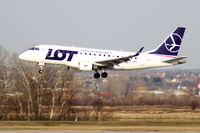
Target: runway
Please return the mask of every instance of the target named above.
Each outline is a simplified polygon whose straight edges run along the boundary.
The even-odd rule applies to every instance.
[[[79,130],[76,131],[72,130],[74,131],[69,130],[65,131],[67,130],[7,130],[3,131],[0,131],[0,133],[36,133],[34,132],[41,133],[199,133],[199,131],[79,131],[81,130],[77,131]]]

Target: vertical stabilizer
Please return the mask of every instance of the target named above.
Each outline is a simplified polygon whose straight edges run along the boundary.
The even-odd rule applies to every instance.
[[[186,28],[184,27],[178,27],[174,32],[170,34],[158,48],[147,53],[152,54],[166,55],[171,56],[177,56],[180,48],[181,44],[184,34]]]

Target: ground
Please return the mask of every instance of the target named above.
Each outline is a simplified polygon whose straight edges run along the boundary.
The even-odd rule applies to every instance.
[[[200,131],[200,111],[199,107],[196,111],[192,111],[189,107],[184,107],[162,106],[120,106],[112,108],[114,111],[112,120],[106,121],[77,121],[79,122],[71,121],[0,121],[0,130],[29,130],[86,130],[121,131],[131,131],[136,130],[149,131],[182,131],[187,130]],[[80,108],[82,107],[77,107]]]

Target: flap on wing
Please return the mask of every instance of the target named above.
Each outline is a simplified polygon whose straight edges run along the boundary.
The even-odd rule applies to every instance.
[[[109,66],[109,67],[120,64],[120,63],[129,61],[130,59],[131,58],[127,58],[130,56],[127,57],[114,59],[108,60],[99,61],[94,63],[95,65],[100,66]]]
[[[142,47],[136,54],[125,57],[113,59],[100,61],[95,62],[94,65],[101,66],[114,67],[112,66],[117,65],[121,63],[126,62],[131,60],[131,58],[139,56],[142,51],[144,47]]]
[[[181,64],[186,62],[186,60],[182,60],[188,57],[184,56],[182,57],[178,57],[174,59],[166,60],[163,62],[170,63],[176,63]]]

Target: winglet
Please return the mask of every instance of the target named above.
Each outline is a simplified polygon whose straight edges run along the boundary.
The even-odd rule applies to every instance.
[[[141,49],[140,47],[140,50],[132,57],[139,56],[142,51],[144,48],[143,46]]]

